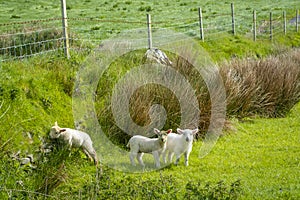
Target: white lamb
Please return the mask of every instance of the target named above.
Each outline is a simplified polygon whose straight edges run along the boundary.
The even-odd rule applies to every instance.
[[[166,147],[167,135],[172,132],[172,128],[166,131],[160,131],[154,127],[154,131],[158,138],[150,138],[139,135],[136,135],[132,137],[129,141],[126,147],[130,147],[130,160],[132,165],[135,166],[136,164],[134,158],[135,160],[135,156],[142,167],[146,167],[145,166],[143,162],[142,157],[144,153],[152,153],[152,154],[154,158],[156,167],[158,168],[160,167],[160,163],[159,158],[160,158],[160,154],[165,148]]]
[[[164,152],[163,153],[163,159],[165,164],[166,162],[166,155],[168,151],[168,161],[171,162],[174,154],[175,152],[176,158],[175,164],[177,165],[182,154],[184,154],[185,160],[185,166],[188,166],[188,161],[189,155],[192,150],[192,146],[194,138],[194,135],[198,132],[197,128],[192,130],[190,129],[185,129],[184,130],[177,128],[177,133],[179,134],[173,133],[168,134],[167,139],[166,148]]]
[[[81,147],[83,151],[87,156],[88,157],[93,160],[95,165],[97,166],[98,165],[98,161],[96,152],[94,148],[93,149],[92,141],[90,137],[87,133],[80,131],[68,128],[60,128],[57,123],[56,121],[55,124],[50,130],[50,137],[53,139],[58,138],[66,142],[69,146],[69,148],[74,147],[79,148]]]

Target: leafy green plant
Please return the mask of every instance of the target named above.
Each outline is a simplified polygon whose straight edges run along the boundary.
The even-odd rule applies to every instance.
[[[185,199],[191,199],[206,200],[204,199],[218,200],[239,199],[240,196],[242,191],[241,182],[242,181],[238,180],[230,184],[230,186],[225,185],[224,181],[220,181],[215,185],[210,184],[212,183],[207,183],[203,185],[199,182],[195,183],[191,182],[186,183],[186,191],[185,196],[184,194]]]

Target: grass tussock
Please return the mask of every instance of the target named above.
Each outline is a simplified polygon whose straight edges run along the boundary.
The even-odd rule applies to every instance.
[[[115,102],[105,100],[106,109],[99,108],[98,116],[100,123],[104,121],[105,132],[109,133],[111,137],[122,144],[126,143],[132,133],[148,135],[153,127],[162,125],[157,122],[155,116],[160,121],[166,120],[162,129],[182,127],[191,128],[197,123],[200,128],[200,132],[197,137],[203,137],[211,124],[212,112],[212,100],[218,98],[222,95],[224,89],[226,93],[226,115],[228,118],[233,117],[241,118],[254,116],[273,117],[281,117],[286,115],[290,110],[300,99],[300,50],[296,49],[276,56],[271,56],[261,60],[251,59],[234,59],[219,66],[219,71],[215,71],[208,80],[203,78],[199,72],[187,61],[179,57],[172,60],[174,69],[181,75],[175,76],[167,70],[163,70],[156,72],[153,80],[167,79],[173,85],[177,85],[181,93],[175,89],[161,84],[148,84],[147,81],[140,81],[140,79],[145,79],[145,77],[135,77],[126,82],[122,82],[119,96],[126,96],[128,91],[132,91],[137,83],[141,85],[134,92],[130,97],[129,102],[129,114],[130,118],[122,117],[121,122],[127,126],[121,130],[117,126],[120,120],[115,122],[116,115],[112,115],[112,104],[116,103],[120,107],[124,106],[122,97]],[[191,90],[188,86],[183,84],[179,79],[183,77],[187,81],[193,89],[199,107],[191,106],[186,106],[186,104],[192,104],[192,98],[185,91]],[[218,73],[223,81],[223,87],[214,78]],[[221,114],[220,116],[214,116],[214,121],[219,121],[223,123]],[[153,113],[153,105],[160,105],[158,110]],[[200,114],[194,117],[195,109],[200,109]],[[122,116],[123,109],[119,109],[117,116]],[[225,122],[225,128],[231,128],[230,123]],[[138,126],[147,126],[147,129],[135,128]],[[96,101],[104,100],[100,98]],[[218,106],[213,109],[219,109]],[[208,83],[211,87],[209,90]],[[161,106],[165,109],[161,110]],[[108,75],[105,77],[112,77]]]
[[[300,99],[300,50],[294,50],[275,57],[274,56],[259,60],[248,59],[238,60],[233,60],[224,64],[220,69],[220,72],[223,78],[227,96],[227,114],[230,116],[241,117],[239,118],[255,115],[259,115],[265,117],[284,117],[290,110]]]

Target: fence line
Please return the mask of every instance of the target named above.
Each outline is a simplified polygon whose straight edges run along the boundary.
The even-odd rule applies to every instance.
[[[65,16],[61,18],[53,18],[0,24],[0,62],[8,60],[28,57],[45,53],[63,50],[69,48],[73,50],[85,48],[83,43],[89,42],[92,45],[99,45],[103,39],[109,38],[111,35],[118,34],[127,29],[122,29],[120,25],[131,24],[132,28],[148,28],[148,34],[144,36],[148,43],[148,48],[152,48],[151,32],[157,29],[167,28],[171,28],[195,38],[199,39],[203,42],[207,42],[219,39],[229,34],[244,34],[251,33],[254,41],[268,38],[272,40],[274,36],[279,34],[286,35],[288,31],[298,31],[299,15],[297,9],[294,23],[287,23],[287,11],[282,11],[280,15],[269,12],[271,17],[258,20],[260,16],[258,12],[254,10],[252,14],[239,14],[234,9],[234,5],[230,4],[232,12],[215,14],[207,16],[203,13],[201,8],[198,8],[198,16],[181,19],[167,20],[151,20],[151,16],[147,14],[148,21],[144,19],[139,21],[135,19],[131,21],[122,19],[99,19],[91,17],[90,18],[84,17],[68,18]],[[68,20],[69,24],[63,24],[60,30],[62,20]],[[103,25],[108,22],[111,27],[108,28]],[[63,35],[64,31],[69,31],[69,34]],[[70,41],[69,47],[64,43]],[[2,30],[6,28],[9,30]]]

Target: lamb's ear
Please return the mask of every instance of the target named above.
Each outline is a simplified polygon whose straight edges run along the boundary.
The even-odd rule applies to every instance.
[[[55,126],[58,126],[57,120],[55,123]]]
[[[172,129],[170,129],[166,131],[167,134],[172,133]]]
[[[154,129],[154,133],[156,134],[160,134],[160,130],[159,130],[155,128]]]
[[[65,132],[67,130],[65,129],[61,129],[60,128],[59,133]]]
[[[177,129],[177,133],[179,134],[183,134],[184,132],[182,129],[178,128]]]
[[[199,131],[198,128],[192,130],[193,135],[194,135]]]

